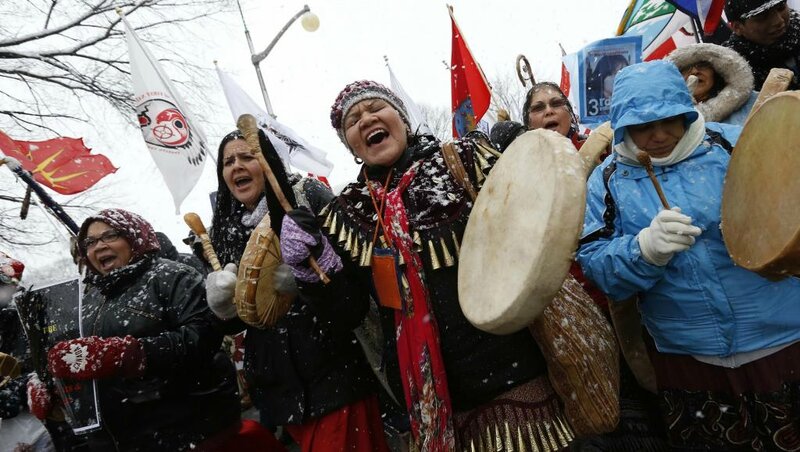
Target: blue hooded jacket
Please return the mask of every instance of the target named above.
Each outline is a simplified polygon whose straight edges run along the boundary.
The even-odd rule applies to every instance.
[[[613,299],[622,300],[639,293],[643,321],[661,352],[722,357],[777,346],[800,340],[800,279],[789,278],[774,283],[733,263],[724,245],[720,229],[721,201],[724,178],[730,158],[729,152],[712,135],[717,134],[732,145],[738,138],[741,127],[715,123],[706,123],[706,134],[702,142],[683,160],[672,165],[655,167],[655,173],[671,205],[680,207],[703,232],[688,250],[675,254],[666,266],[654,266],[643,259],[636,235],[649,224],[661,208],[658,196],[644,169],[637,163],[622,158],[615,152],[594,170],[589,180],[583,235],[577,258],[585,274]],[[615,81],[611,110],[615,145],[623,141],[624,127],[654,121],[681,114],[685,115],[687,127],[698,119],[682,77],[672,63],[660,61],[630,66],[620,71]]]

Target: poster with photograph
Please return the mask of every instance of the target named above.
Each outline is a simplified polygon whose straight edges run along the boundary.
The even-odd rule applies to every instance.
[[[17,308],[30,344],[31,356],[38,374],[43,378],[52,378],[56,390],[63,401],[66,418],[76,434],[91,431],[100,427],[100,414],[98,408],[96,381],[83,381],[53,378],[49,374],[46,368],[46,351],[60,341],[81,337],[80,318],[82,287],[79,278],[74,278],[63,282],[41,287],[34,286],[21,297],[16,300]]]
[[[641,36],[623,36],[597,41],[588,45],[578,53],[580,100],[579,116],[582,123],[590,124],[603,122],[609,120],[612,91],[615,77],[618,71],[627,66],[641,62],[641,52],[642,40]]]

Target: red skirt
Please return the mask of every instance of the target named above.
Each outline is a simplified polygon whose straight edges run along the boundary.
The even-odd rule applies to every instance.
[[[346,406],[319,418],[313,419],[301,425],[285,425],[286,429],[298,444],[302,452],[341,452],[345,451],[364,452],[389,452],[384,433],[377,397],[374,395]]]

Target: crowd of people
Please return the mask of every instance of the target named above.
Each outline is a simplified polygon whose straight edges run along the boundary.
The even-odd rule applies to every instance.
[[[584,224],[569,276],[611,323],[615,307],[634,300],[642,320],[632,331],[647,353],[636,361],[620,359],[618,409],[611,411],[613,428],[582,432],[553,378],[552,360],[528,328],[501,336],[476,329],[461,310],[458,287],[460,247],[475,200],[490,172],[516,138],[533,130],[567,138],[571,153],[605,136],[582,127],[569,99],[554,82],[535,83],[526,95],[520,120],[498,122],[488,136],[477,130],[449,144],[412,128],[405,104],[393,91],[374,81],[359,80],[346,85],[331,105],[330,124],[361,169],[338,195],[318,180],[289,173],[264,132],[232,131],[222,139],[217,152],[218,191],[209,235],[215,258],[200,246],[183,255],[143,217],[123,209],[107,208],[83,220],[72,251],[85,272],[79,337],[59,341],[45,350],[31,350],[13,300],[21,300],[23,263],[0,252],[0,449],[24,451],[283,451],[290,447],[305,451],[537,451],[800,450],[800,278],[765,277],[733,264],[720,229],[722,188],[731,153],[770,68],[793,70],[792,88],[799,86],[800,18],[783,0],[726,0],[725,11],[732,34],[726,42],[686,45],[659,61],[631,65],[613,61],[594,89],[610,99],[607,149],[587,180]],[[252,284],[252,245],[266,228],[280,238],[276,248],[262,248],[281,264],[267,278],[284,309],[274,318],[261,316],[261,292],[238,292],[241,285]],[[100,428],[76,435],[64,421],[65,402],[53,382],[59,379],[96,383]],[[244,383],[222,347],[223,337],[244,333]],[[645,153],[671,207],[665,209],[640,158]],[[241,415],[245,390],[259,414],[257,421]],[[367,342],[357,329],[373,330],[377,339]],[[251,302],[257,315],[244,313]],[[34,365],[39,355],[47,369]]]

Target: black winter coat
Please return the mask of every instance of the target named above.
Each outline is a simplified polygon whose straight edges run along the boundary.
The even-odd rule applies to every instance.
[[[25,405],[27,374],[30,370],[27,365],[27,345],[18,313],[13,307],[0,308],[0,352],[7,354],[17,359],[20,363],[23,371],[21,376],[0,385],[0,419],[15,417]]]
[[[102,276],[89,276],[90,286],[83,300],[83,326],[85,334],[106,337],[132,335],[142,342],[146,358],[145,375],[141,378],[112,378],[97,381],[103,431],[90,435],[91,450],[120,450],[175,451],[184,450],[239,420],[239,404],[234,366],[219,352],[222,336],[214,327],[213,317],[206,304],[203,279],[193,268],[165,259],[147,257],[142,260]]]
[[[355,269],[344,256],[345,268],[337,275],[330,275],[331,281],[328,285],[297,283],[302,295],[295,300],[290,310],[274,327],[263,329],[248,326],[238,319],[222,323],[222,329],[227,334],[234,334],[246,328],[244,365],[250,394],[254,403],[262,412],[262,418],[268,426],[304,423],[311,419],[322,416],[375,393],[377,389],[375,377],[352,330],[360,324],[367,312],[369,293],[353,281]],[[226,240],[211,237],[222,263],[237,262],[243,252],[251,230],[241,226],[240,214],[229,218],[224,230]],[[294,180],[294,191],[299,203],[316,213],[331,199],[330,190],[317,181],[310,179]],[[231,237],[242,237],[232,244]]]
[[[414,178],[402,196],[412,233],[424,265],[424,279],[430,298],[430,306],[438,325],[440,343],[452,404],[455,411],[467,411],[489,401],[514,387],[546,373],[546,361],[528,329],[506,335],[495,335],[478,330],[464,316],[458,300],[458,251],[472,204],[465,190],[453,178],[441,155],[439,142],[429,136],[417,136],[394,166],[389,185],[390,192],[396,187],[408,168],[417,161],[421,162]],[[365,257],[360,252],[372,239],[378,218],[362,175],[357,182],[348,185],[324,213],[325,231],[340,253],[350,248],[349,256],[358,263]],[[479,146],[470,137],[456,142],[456,147],[473,187],[478,187],[500,154],[488,145]],[[381,307],[383,334],[385,340],[384,361],[387,377],[396,396],[403,396],[397,356],[394,309]],[[376,184],[384,184],[389,168],[367,168],[367,176]],[[361,284],[368,289],[372,286],[371,267],[364,266],[359,269]]]

